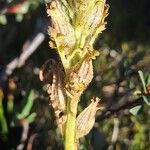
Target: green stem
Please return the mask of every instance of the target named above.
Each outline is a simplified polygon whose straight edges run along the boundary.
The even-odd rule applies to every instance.
[[[78,104],[74,103],[75,104],[73,110],[74,110],[72,113],[71,108],[71,104],[70,100],[68,100],[67,107],[67,119],[65,127],[65,140],[64,142],[65,146],[65,150],[77,150],[77,148],[75,144],[75,129],[76,117],[77,109],[77,105]]]

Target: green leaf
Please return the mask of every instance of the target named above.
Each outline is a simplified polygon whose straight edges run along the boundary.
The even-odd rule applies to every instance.
[[[140,108],[141,110],[142,105],[138,105],[134,107],[129,110],[130,113],[136,116],[139,112]]]
[[[28,97],[27,98],[27,102],[22,111],[22,112],[17,115],[17,118],[26,118],[29,114],[33,105],[33,100],[34,102],[35,95],[33,90],[31,90]]]
[[[143,72],[140,70],[138,72],[142,83],[144,92],[147,93],[146,86],[146,85]]]
[[[142,95],[142,97],[145,102],[149,107],[150,105],[150,101],[149,103],[148,97],[147,97],[144,95]]]
[[[35,112],[31,114],[25,119],[28,123],[32,123],[35,119],[35,118],[37,115]]]

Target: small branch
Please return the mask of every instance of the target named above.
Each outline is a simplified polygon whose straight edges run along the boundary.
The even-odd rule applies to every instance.
[[[119,119],[118,118],[114,118],[114,126],[112,136],[111,142],[112,142],[110,146],[109,144],[108,150],[114,150],[115,149],[115,145],[117,141],[119,133]]]
[[[29,139],[27,146],[27,150],[32,150],[33,143],[34,139],[39,135],[36,133],[32,135],[31,136]]]
[[[9,75],[10,76],[16,68],[18,68],[22,67],[25,63],[25,62],[37,49],[40,44],[44,41],[45,37],[44,33],[40,32],[41,33],[37,33],[32,41],[28,40],[25,42],[22,48],[22,52],[19,57],[14,58],[6,67],[4,71],[2,73],[0,77],[1,82],[2,81],[6,81]]]
[[[21,54],[18,58],[16,58],[11,62],[7,65],[6,70],[6,74],[9,75],[12,73],[15,68],[19,68],[23,66],[25,62],[34,52],[38,47],[44,40],[45,37],[43,33],[38,33],[33,40],[26,48],[25,51],[23,47],[23,50]],[[30,42],[28,41],[23,45],[25,45]]]
[[[98,122],[110,117],[111,116],[117,113],[122,110],[127,109],[129,109],[140,104],[142,104],[143,100],[141,97],[139,98],[134,100],[130,100],[129,102],[129,100],[126,102],[116,107],[113,107],[109,108],[105,111],[99,116],[96,118],[96,122]]]
[[[23,128],[21,139],[19,145],[17,146],[17,150],[23,150],[25,145],[25,142],[28,136],[29,129],[29,125],[27,121],[26,123],[25,119],[22,124]]]
[[[112,140],[111,139],[112,143],[116,143],[118,137],[119,131],[119,122],[118,118],[114,118],[114,128],[113,129]]]

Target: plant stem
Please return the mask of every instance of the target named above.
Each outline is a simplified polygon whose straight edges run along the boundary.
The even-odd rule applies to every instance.
[[[77,148],[75,144],[75,129],[76,119],[77,107],[77,103],[75,103],[73,110],[74,110],[72,113],[71,108],[71,100],[68,100],[67,107],[67,119],[65,127],[65,140],[64,142],[65,146],[65,150],[77,150]]]

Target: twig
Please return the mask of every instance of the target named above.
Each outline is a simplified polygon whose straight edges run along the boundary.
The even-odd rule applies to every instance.
[[[24,44],[22,50],[22,52],[19,57],[14,58],[6,67],[1,76],[1,81],[3,81],[7,80],[8,76],[10,76],[16,68],[19,68],[23,66],[25,62],[37,49],[40,44],[44,41],[45,37],[44,33],[41,32],[36,34],[34,39],[30,42],[28,39]]]
[[[36,51],[39,46],[44,40],[47,36],[47,29],[49,24],[49,20],[46,17],[42,16],[38,18],[37,21],[34,31],[33,35],[31,36],[34,38],[28,38],[25,42],[22,47],[20,56],[15,58],[7,65],[6,66],[0,73],[0,86],[2,86],[7,79],[9,75],[10,76],[16,68],[18,68],[22,67],[27,59]]]
[[[43,33],[38,33],[28,47],[27,46],[25,51],[24,49],[23,51],[19,57],[14,59],[14,60],[7,65],[6,70],[6,74],[9,75],[10,75],[15,68],[19,68],[23,66],[25,62],[38,47],[43,41],[44,41],[45,37]],[[28,43],[30,41],[27,41],[24,45]]]
[[[113,129],[112,140],[111,139],[112,143],[116,143],[118,137],[119,131],[119,122],[118,118],[114,118],[114,128]]]
[[[24,120],[22,124],[23,128],[21,139],[19,145],[17,146],[17,150],[23,150],[24,146],[25,146],[25,142],[28,136],[29,128],[29,123]]]
[[[114,118],[114,126],[112,136],[111,142],[112,142],[110,146],[109,145],[108,150],[114,150],[115,149],[115,145],[117,141],[119,132],[119,122],[118,118]]]
[[[32,150],[32,147],[34,139],[39,135],[36,133],[32,135],[31,136],[29,139],[27,146],[27,150]]]
[[[134,100],[130,100],[129,102],[129,100],[126,102],[116,107],[111,107],[109,108],[105,111],[99,116],[96,118],[97,123],[98,122],[103,120],[117,113],[122,110],[127,109],[129,109],[140,104],[142,104],[143,100],[141,96],[140,98]]]

